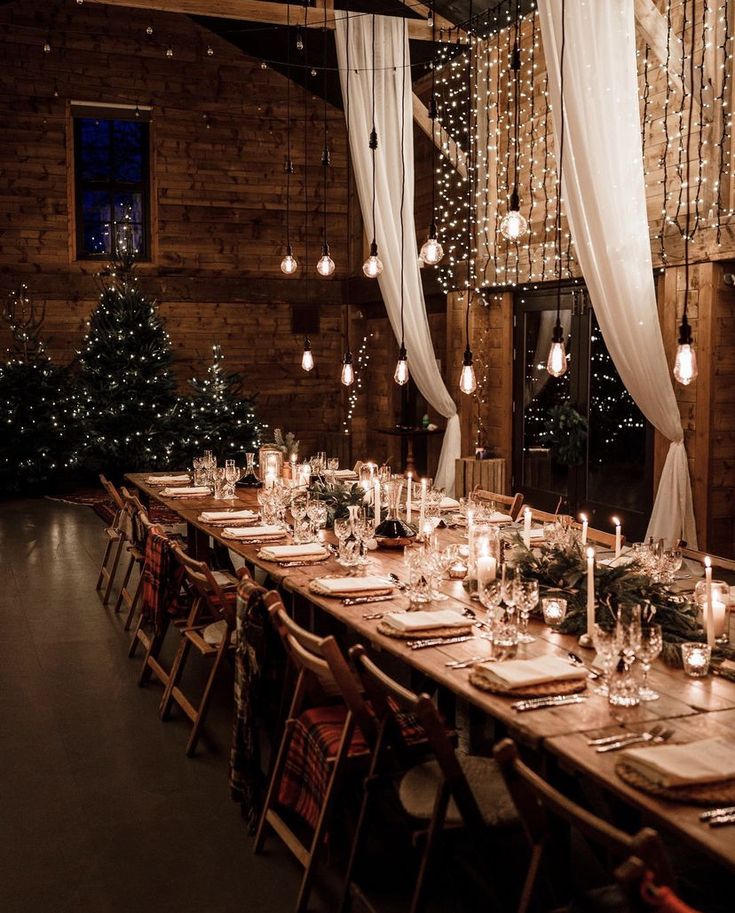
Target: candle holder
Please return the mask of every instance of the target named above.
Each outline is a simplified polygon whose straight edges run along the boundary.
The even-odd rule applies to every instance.
[[[547,625],[554,626],[559,626],[566,616],[567,610],[567,600],[563,598],[551,597],[545,597],[541,602],[544,620]]]
[[[281,478],[283,467],[283,453],[277,445],[264,445],[259,450],[259,475],[262,482],[268,477],[275,478]]]
[[[711,584],[715,641],[718,644],[729,644],[729,611],[730,587],[725,581],[713,580]],[[706,581],[699,580],[696,584],[694,593],[695,601],[702,615],[703,626],[706,630],[707,586]]]
[[[697,678],[704,677],[708,674],[711,657],[711,648],[709,645],[697,642],[688,642],[681,645],[683,665],[684,671],[687,676]]]
[[[468,576],[471,593],[477,589],[478,569],[478,560],[482,558],[494,558],[496,574],[500,566],[500,544],[499,531],[497,525],[493,524],[474,522],[469,529],[468,536],[469,553],[468,558]]]

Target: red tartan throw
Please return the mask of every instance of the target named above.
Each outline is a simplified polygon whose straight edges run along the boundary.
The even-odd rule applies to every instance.
[[[163,534],[158,527],[153,527],[148,535],[145,546],[145,562],[143,576],[142,605],[142,613],[144,620],[152,625],[156,634],[161,632],[166,614],[175,614],[177,608],[176,601],[180,591],[183,577],[183,569],[173,554],[169,538]]]

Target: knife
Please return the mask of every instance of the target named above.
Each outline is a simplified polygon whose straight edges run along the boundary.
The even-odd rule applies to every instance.
[[[735,815],[735,806],[722,806],[724,807],[715,808],[704,812],[700,814],[700,820],[704,822],[715,818],[719,818],[732,815]]]
[[[346,606],[351,606],[369,603],[389,601],[395,598],[395,594],[384,594],[386,595],[381,595],[358,597],[346,597],[341,600],[342,604]]]
[[[437,646],[467,642],[472,639],[472,635],[459,635],[454,637],[444,638],[430,638],[418,640],[410,640],[406,642],[410,649],[417,650]]]
[[[710,827],[718,827],[735,824],[735,813],[731,813],[729,814],[709,819],[708,823]]]
[[[517,702],[511,705],[517,712],[523,712],[569,704],[575,704],[584,702],[587,697],[580,695],[557,695],[546,698],[530,699]]]

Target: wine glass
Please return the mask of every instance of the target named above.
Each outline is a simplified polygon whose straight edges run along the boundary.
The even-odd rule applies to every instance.
[[[194,456],[192,461],[194,470],[194,486],[201,486],[203,483],[202,472],[204,468],[204,458],[200,456]]]
[[[227,496],[230,500],[235,498],[235,493],[234,486],[240,477],[241,473],[237,467],[234,459],[227,459],[225,462],[225,479],[227,483]]]
[[[640,645],[636,654],[637,658],[640,662],[643,675],[639,695],[641,701],[654,701],[660,697],[659,693],[648,686],[648,677],[652,662],[660,655],[663,646],[662,631],[660,624],[652,624],[641,627]]]
[[[615,629],[606,628],[595,622],[592,639],[599,663],[602,668],[602,682],[594,689],[596,693],[604,696],[608,696],[608,681],[618,657],[619,652],[616,640]]]
[[[304,493],[293,497],[291,501],[290,511],[294,522],[294,533],[296,541],[300,543],[304,540],[304,535],[303,522],[306,517],[307,501],[307,497]]]
[[[338,563],[344,567],[349,567],[353,566],[355,562],[354,551],[354,541],[351,549],[348,542],[353,535],[352,528],[351,518],[348,516],[335,518],[334,523],[334,532],[338,540]]]
[[[524,581],[516,577],[513,587],[514,593],[514,599],[519,611],[520,619],[520,630],[518,638],[519,643],[529,644],[534,642],[535,638],[528,634],[528,626],[529,616],[531,612],[536,606],[539,600],[539,593],[538,582],[535,580],[530,580]]]
[[[503,588],[502,581],[498,579],[484,581],[478,588],[478,596],[481,603],[487,611],[487,621],[491,634],[491,638],[496,625],[500,620],[503,613],[499,611],[501,605],[503,600]]]
[[[512,616],[515,610],[515,592],[516,580],[519,579],[519,571],[513,566],[509,565],[505,565],[505,573],[501,581],[503,590],[503,600],[508,610],[508,614]]]

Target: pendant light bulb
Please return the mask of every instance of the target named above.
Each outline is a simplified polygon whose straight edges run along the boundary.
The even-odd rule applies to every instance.
[[[547,363],[547,372],[553,377],[559,377],[566,373],[568,366],[564,337],[564,332],[558,317],[553,332]]]
[[[680,384],[687,386],[697,378],[698,372],[696,353],[693,343],[691,328],[685,315],[681,325],[673,372],[675,378]]]
[[[443,248],[437,237],[436,223],[432,221],[429,232],[429,236],[422,246],[419,255],[420,260],[427,266],[433,266],[438,264],[442,259],[444,255]]]
[[[307,336],[304,341],[304,347],[302,357],[301,366],[304,371],[309,372],[314,368],[314,360],[311,348],[311,344],[309,339]]]
[[[351,386],[354,381],[354,373],[352,353],[348,350],[344,355],[341,376],[341,383],[345,386]]]
[[[409,381],[409,374],[406,349],[404,345],[401,345],[394,375],[394,381],[399,385],[403,386]]]
[[[510,199],[509,211],[502,220],[500,224],[500,232],[506,240],[512,241],[516,241],[527,234],[528,230],[528,224],[526,218],[519,212],[520,204],[518,192],[514,190]]]
[[[335,264],[330,255],[329,245],[325,242],[322,248],[322,255],[317,264],[317,271],[322,277],[329,278],[335,271]]]
[[[364,263],[362,268],[365,276],[370,279],[376,279],[383,271],[383,264],[378,255],[377,241],[373,240],[370,247],[370,252],[368,257]]]
[[[477,388],[477,382],[473,364],[473,356],[469,347],[464,351],[463,365],[460,378],[460,389],[463,394],[471,395]]]
[[[281,271],[286,275],[292,275],[298,270],[298,263],[296,259],[293,255],[292,248],[289,243],[287,246],[286,254],[283,258],[280,265]]]

